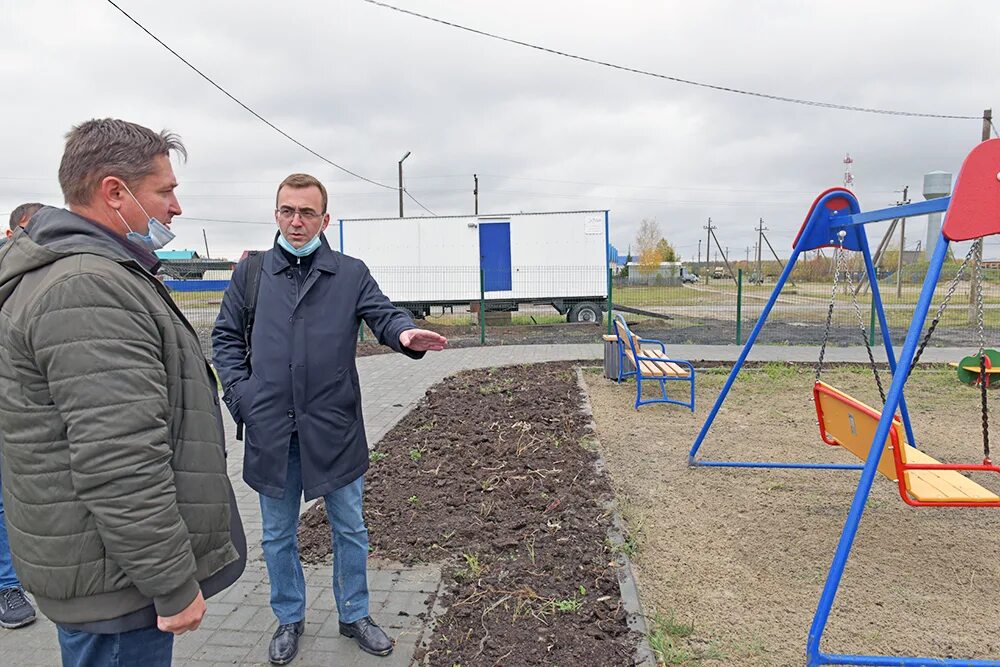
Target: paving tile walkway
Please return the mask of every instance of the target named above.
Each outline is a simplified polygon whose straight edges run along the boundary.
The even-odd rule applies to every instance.
[[[307,567],[307,619],[300,654],[292,664],[301,667],[321,666],[356,667],[408,667],[427,630],[425,621],[437,597],[442,575],[436,566],[405,568],[392,563],[372,561],[369,573],[372,615],[396,640],[396,649],[390,658],[372,657],[360,651],[352,641],[338,636],[336,613],[330,585],[330,566]],[[235,426],[227,416],[228,466],[248,539],[249,555],[246,573],[233,587],[209,601],[208,613],[199,631],[181,636],[175,644],[174,664],[196,666],[267,665],[267,645],[277,624],[268,605],[269,585],[260,547],[261,521],[257,495],[241,480],[242,446],[235,439]],[[478,347],[447,350],[416,361],[394,354],[369,356],[358,360],[368,441],[373,447],[417,404],[431,386],[461,370],[516,364],[566,360],[600,360],[604,352],[601,344]],[[42,617],[34,625],[18,630],[0,630],[0,664],[24,667],[56,667],[60,664],[55,627]],[[741,349],[735,346],[671,345],[671,355],[696,361],[735,361]],[[818,356],[817,347],[762,346],[754,349],[750,360],[814,362]],[[963,348],[928,348],[921,361],[934,362],[957,360],[970,352]],[[864,348],[828,348],[826,360],[868,362]]]

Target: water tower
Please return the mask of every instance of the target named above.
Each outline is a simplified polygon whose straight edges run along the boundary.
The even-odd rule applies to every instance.
[[[950,195],[952,184],[952,174],[944,171],[935,171],[925,174],[923,185],[923,196],[928,200]],[[925,247],[925,256],[929,261],[940,235],[942,220],[942,213],[933,213],[928,216],[928,223]]]

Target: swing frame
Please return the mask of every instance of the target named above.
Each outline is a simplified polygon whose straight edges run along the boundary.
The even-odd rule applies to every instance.
[[[825,653],[820,650],[820,644],[877,471],[878,465],[898,409],[906,430],[909,443],[916,446],[902,394],[909,373],[898,373],[867,238],[862,227],[866,224],[903,217],[914,217],[936,212],[948,212],[930,262],[906,337],[899,354],[899,362],[905,370],[912,366],[937,283],[951,242],[967,241],[1000,233],[1000,138],[979,143],[965,158],[952,196],[862,213],[854,194],[842,187],[826,191],[818,197],[794,242],[791,256],[689,453],[689,464],[693,466],[776,467],[829,467],[821,465],[794,465],[698,461],[696,455],[725,398],[799,257],[804,251],[840,244],[836,241],[843,230],[842,247],[862,252],[883,340],[893,377],[827,577],[808,635],[806,650],[807,667],[827,665],[875,665],[893,667],[959,666],[972,667],[1000,667],[1000,660],[972,660],[880,655],[860,655]]]

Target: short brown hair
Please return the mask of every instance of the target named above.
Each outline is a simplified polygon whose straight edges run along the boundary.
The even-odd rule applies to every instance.
[[[141,125],[117,119],[107,118],[89,120],[73,128],[66,136],[66,145],[59,169],[59,181],[67,204],[87,204],[102,180],[110,175],[122,178],[126,183],[133,184],[152,173],[155,157],[175,151],[186,160],[187,152],[179,136],[165,130],[158,133]]]
[[[279,186],[276,193],[276,207],[278,204],[278,198],[283,187],[300,188],[316,187],[320,190],[322,199],[322,209],[321,213],[326,213],[328,205],[328,196],[327,191],[321,182],[313,176],[302,173],[296,173],[290,175],[283,180]]]

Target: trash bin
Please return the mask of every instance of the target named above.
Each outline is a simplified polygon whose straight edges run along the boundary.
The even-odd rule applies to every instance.
[[[618,370],[619,358],[617,337],[608,335],[603,336],[604,348],[604,376],[609,379],[614,380],[618,380]],[[629,372],[634,370],[634,366],[627,357],[623,359],[625,364],[624,372]]]

